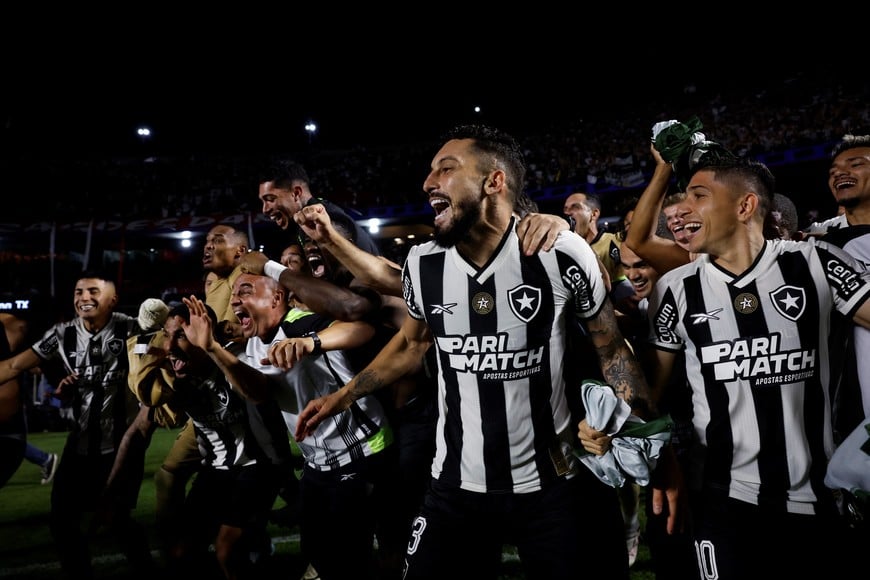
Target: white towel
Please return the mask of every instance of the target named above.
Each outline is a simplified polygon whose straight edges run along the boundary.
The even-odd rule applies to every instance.
[[[613,487],[622,487],[628,478],[642,486],[647,485],[662,449],[669,441],[672,422],[669,415],[648,423],[631,413],[629,405],[616,395],[612,387],[599,381],[587,380],[581,386],[581,395],[586,411],[586,421],[592,427],[613,437],[611,449],[602,456],[597,456],[580,449],[577,454],[581,461],[603,482]]]

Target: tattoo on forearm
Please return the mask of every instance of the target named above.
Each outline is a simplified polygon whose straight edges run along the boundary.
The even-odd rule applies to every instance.
[[[357,376],[353,386],[351,392],[355,398],[359,398],[373,392],[378,389],[382,388],[385,384],[380,380],[375,372],[370,370],[364,370]]]
[[[608,305],[603,307],[598,317],[587,325],[588,330],[600,362],[604,378],[614,389],[617,395],[634,408],[641,410],[644,415],[650,411],[651,403],[646,379],[637,360],[618,329],[616,318],[612,307]]]

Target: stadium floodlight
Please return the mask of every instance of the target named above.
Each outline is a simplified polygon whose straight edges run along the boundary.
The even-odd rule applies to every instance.
[[[310,121],[305,124],[304,128],[308,135],[309,141],[309,145],[312,141],[313,137],[317,131],[317,125],[312,121]]]

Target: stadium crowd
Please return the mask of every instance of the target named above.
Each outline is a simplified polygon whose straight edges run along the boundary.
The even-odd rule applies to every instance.
[[[708,133],[734,151],[753,156],[776,153],[813,145],[829,145],[845,132],[870,125],[870,114],[866,105],[869,81],[839,78],[832,73],[830,79],[804,78],[800,74],[756,92],[726,86],[698,91],[692,86],[685,87],[680,103],[647,94],[628,110],[581,118],[568,116],[559,122],[520,134],[529,168],[526,189],[531,196],[544,189],[563,185],[586,190],[639,187],[651,170],[644,145],[649,141],[649,126],[667,118],[684,119],[697,115]],[[307,149],[296,151],[276,151],[264,157],[196,153],[184,156],[124,157],[85,159],[9,157],[3,178],[17,180],[5,185],[12,192],[34,174],[63,181],[75,195],[61,197],[49,213],[50,219],[135,219],[259,210],[251,189],[259,170],[276,159],[293,158],[305,165],[318,191],[352,210],[419,203],[423,200],[419,190],[420,167],[426,167],[436,134],[420,141],[373,148],[360,141],[346,150]],[[46,209],[18,203],[6,209],[5,222],[47,220]]]

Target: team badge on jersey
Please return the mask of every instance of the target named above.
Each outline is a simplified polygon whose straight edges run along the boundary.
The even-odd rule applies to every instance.
[[[474,311],[479,314],[488,314],[494,309],[494,299],[489,293],[483,292],[478,292],[472,299],[471,305]]]
[[[126,342],[119,338],[115,338],[108,342],[108,349],[113,355],[117,356],[121,354],[125,350],[126,346]]]
[[[806,304],[806,297],[804,289],[790,285],[785,285],[770,294],[771,300],[777,312],[784,317],[792,321],[796,321],[804,312]]]
[[[750,314],[756,311],[759,305],[759,301],[757,297],[750,293],[740,293],[734,300],[734,306],[737,311],[742,314]]]
[[[524,322],[529,322],[538,313],[541,301],[541,290],[525,284],[512,289],[508,293],[510,307],[515,316]]]
[[[228,406],[230,398],[229,397],[229,393],[222,387],[218,386],[215,390],[216,397],[222,406],[225,408]]]

